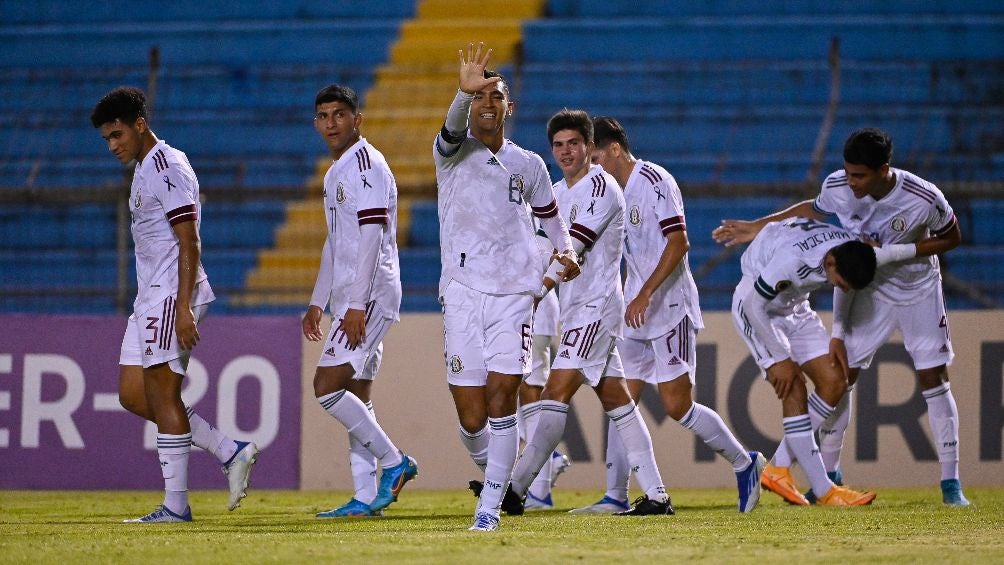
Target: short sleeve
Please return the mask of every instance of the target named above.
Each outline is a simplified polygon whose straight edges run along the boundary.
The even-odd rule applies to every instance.
[[[926,225],[934,236],[941,237],[953,230],[958,224],[957,218],[943,193],[939,189],[935,193],[935,200],[930,209],[926,221]]]
[[[591,190],[591,196],[587,199],[583,198],[580,207],[572,224],[569,228],[569,233],[572,237],[581,241],[588,248],[592,246],[614,216],[618,214],[623,214],[623,210],[617,206],[618,187],[603,174],[597,174],[588,179],[591,186],[584,187]]]
[[[656,203],[655,210],[663,236],[667,236],[674,231],[686,231],[685,215],[681,205],[682,199],[678,185],[672,176],[667,176],[651,187],[656,193]]]
[[[149,185],[153,192],[161,203],[166,216],[172,226],[184,222],[198,220],[197,209],[195,198],[197,186],[195,179],[178,168],[174,167],[169,167],[157,173]]]
[[[773,300],[779,293],[792,285],[793,281],[797,280],[797,271],[798,265],[792,263],[788,261],[775,261],[770,262],[759,274],[754,286],[755,290],[768,301]]]
[[[376,224],[385,224],[389,222],[389,203],[394,181],[393,175],[385,163],[381,163],[369,169],[359,172],[357,199],[357,213],[359,225]]]

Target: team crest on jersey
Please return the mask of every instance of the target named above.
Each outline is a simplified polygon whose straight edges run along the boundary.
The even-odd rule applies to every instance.
[[[510,188],[518,191],[522,195],[524,194],[525,184],[522,174],[511,174],[509,184]]]
[[[571,209],[569,219],[570,217],[570,222],[574,222],[578,214],[578,205],[574,204]]]
[[[891,222],[890,226],[893,231],[901,233],[905,231],[906,227],[906,220],[900,216],[896,216]]]
[[[452,373],[457,374],[463,371],[463,365],[461,360],[458,355],[454,355],[449,362],[450,369]]]
[[[134,200],[134,208],[138,209],[139,208],[141,207],[142,203],[142,191],[138,189]]]
[[[629,213],[629,220],[632,225],[638,226],[641,222],[641,216],[639,207],[637,205],[633,205]]]
[[[341,204],[345,201],[345,197],[344,186],[342,182],[339,182],[336,188],[336,193],[335,198],[337,203]]]
[[[787,280],[783,280],[776,283],[775,289],[777,292],[781,292],[785,290],[791,286],[792,282]]]

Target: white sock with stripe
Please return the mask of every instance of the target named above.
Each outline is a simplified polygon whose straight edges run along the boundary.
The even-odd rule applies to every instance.
[[[815,441],[810,416],[808,414],[783,418],[783,424],[785,432],[785,441],[803,469],[810,483],[812,490],[817,497],[821,497],[828,493],[833,484],[827,476]]]
[[[230,460],[237,451],[237,443],[197,414],[192,407],[186,406],[186,411],[190,424],[192,439],[192,445],[209,452],[222,464]]]
[[[718,413],[701,404],[694,402],[690,410],[680,419],[679,423],[686,428],[694,432],[706,445],[729,461],[733,468],[734,472],[740,472],[747,468],[752,461],[749,455],[725,424]]]
[[[605,496],[621,501],[628,501],[630,469],[625,448],[619,432],[614,424],[608,421],[607,432],[607,442],[605,459],[606,469],[606,489]]]
[[[515,414],[498,418],[488,418],[489,435],[488,448],[488,459],[485,471],[484,482],[477,508],[477,512],[487,511],[497,516],[500,510],[501,502],[510,480],[519,449],[519,443],[517,419]]]
[[[349,461],[354,487],[354,498],[359,501],[368,504],[372,502],[376,495],[377,489],[377,459],[360,441],[349,433]],[[372,402],[367,402],[365,406],[375,420],[375,414]]]
[[[941,466],[941,480],[959,479],[959,419],[957,405],[951,390],[950,383],[945,382],[938,386],[921,391],[928,406],[928,418]]]
[[[833,409],[830,415],[819,427],[819,449],[825,467],[828,472],[834,472],[840,468],[840,458],[845,436],[852,410],[854,385],[850,385],[841,399]]]
[[[512,488],[517,495],[522,496],[526,494],[528,488],[551,455],[564,433],[569,405],[561,402],[550,400],[541,400],[537,426],[516,463],[512,475]]]
[[[668,496],[655,460],[652,442],[648,428],[634,402],[630,402],[623,406],[607,412],[608,416],[614,424],[624,445],[628,460],[639,484],[646,495],[652,500],[663,502],[667,500]]]
[[[366,449],[380,461],[381,467],[387,468],[399,465],[403,460],[400,452],[379,425],[359,398],[345,389],[316,398],[326,411],[343,425],[350,434],[357,438]]]
[[[485,470],[488,458],[489,432],[489,425],[486,423],[484,428],[474,433],[467,432],[463,427],[458,425],[460,438],[474,463],[483,471]]]
[[[533,482],[529,488],[528,493],[539,500],[545,499],[551,493],[551,477],[552,457],[548,457],[541,468]],[[531,438],[536,430],[540,412],[540,401],[529,403],[520,407],[519,412],[521,414],[524,425],[521,429],[521,435],[525,434],[525,438]]]
[[[188,473],[188,460],[192,443],[192,433],[178,435],[158,433],[157,438],[157,448],[159,460],[165,484],[165,496],[163,505],[172,512],[179,515],[183,515],[189,506],[187,481]]]

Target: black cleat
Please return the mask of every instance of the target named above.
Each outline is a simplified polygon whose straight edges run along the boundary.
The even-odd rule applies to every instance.
[[[501,510],[509,515],[523,515],[525,510],[524,504],[524,500],[513,492],[510,484],[505,493],[501,505]],[[479,498],[483,489],[483,484],[481,481],[471,480],[468,487],[474,494],[475,496]]]
[[[653,515],[674,515],[675,511],[669,498],[664,503],[650,499],[647,495],[638,498],[634,501],[633,506],[630,510],[615,513],[615,515],[622,516]]]

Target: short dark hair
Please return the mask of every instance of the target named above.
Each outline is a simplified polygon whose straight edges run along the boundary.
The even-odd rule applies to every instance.
[[[315,97],[315,109],[322,104],[332,102],[341,102],[350,108],[353,114],[357,113],[358,107],[358,96],[354,90],[350,87],[336,84],[331,84],[321,89]]]
[[[581,134],[586,143],[592,142],[594,133],[593,124],[588,113],[582,110],[572,110],[564,108],[549,119],[547,126],[547,132],[549,144],[553,142],[553,138],[556,133],[562,130],[575,130]]]
[[[868,286],[874,278],[876,269],[876,258],[874,248],[864,242],[855,240],[846,242],[833,248],[830,252],[835,260],[835,268],[838,274],[855,290],[859,290]]]
[[[499,82],[507,98],[510,98],[510,94],[509,83],[507,79],[500,72],[493,70],[485,69],[483,73],[484,78],[492,78],[497,77],[501,79]]]
[[[598,147],[605,147],[613,142],[619,143],[624,150],[629,153],[631,152],[630,146],[627,135],[623,127],[616,119],[606,116],[598,116],[593,118],[594,138],[595,145]]]
[[[844,161],[851,164],[864,165],[873,170],[877,170],[891,161],[893,153],[893,144],[890,136],[882,130],[877,128],[863,128],[852,133],[845,143],[843,153]]]
[[[98,128],[105,124],[119,120],[128,124],[134,124],[140,117],[147,119],[146,96],[139,88],[123,86],[116,88],[102,97],[95,107],[91,115],[91,120],[93,127]]]

